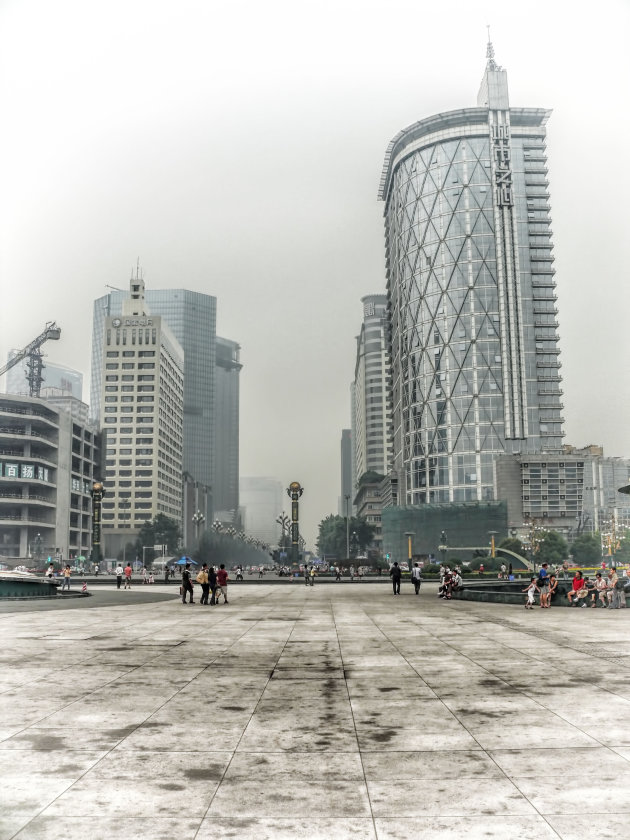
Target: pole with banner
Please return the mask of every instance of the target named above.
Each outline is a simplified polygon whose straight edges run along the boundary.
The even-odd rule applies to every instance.
[[[92,564],[101,564],[102,560],[101,535],[102,535],[102,517],[101,512],[103,495],[105,495],[105,490],[101,482],[95,481],[92,486],[91,490],[92,504],[92,545],[91,560]]]
[[[299,562],[299,499],[304,491],[299,482],[293,480],[287,489],[287,493],[290,498],[292,503],[291,508],[291,559],[292,563],[297,565]]]

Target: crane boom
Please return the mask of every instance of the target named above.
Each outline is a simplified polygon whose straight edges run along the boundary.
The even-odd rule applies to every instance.
[[[47,323],[43,332],[21,350],[0,369],[0,376],[4,374],[13,367],[23,360],[24,358],[29,357],[28,367],[29,371],[28,376],[30,396],[35,396],[39,398],[42,380],[42,369],[43,365],[41,347],[47,340],[59,340],[61,331],[56,322],[52,321]]]

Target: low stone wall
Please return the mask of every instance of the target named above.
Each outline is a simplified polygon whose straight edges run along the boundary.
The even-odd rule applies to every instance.
[[[0,575],[0,600],[32,598],[57,598],[57,584],[41,578],[33,578],[16,576]]]
[[[476,601],[491,603],[499,603],[525,605],[526,594],[522,591],[528,584],[528,580],[524,577],[522,580],[510,581],[466,581],[461,589],[453,592],[453,599]],[[571,590],[571,582],[559,580],[556,594],[552,599],[552,607],[570,607],[566,594]],[[623,593],[627,605],[630,597],[629,593]],[[539,596],[537,596],[537,603],[539,603]]]

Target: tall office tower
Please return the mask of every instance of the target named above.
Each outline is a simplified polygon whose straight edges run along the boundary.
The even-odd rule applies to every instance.
[[[42,374],[43,380],[41,391],[42,397],[50,389],[54,389],[54,394],[71,396],[82,401],[83,383],[83,374],[65,366],[48,362],[44,362]],[[28,372],[25,359],[9,370],[6,375],[6,393],[29,395]],[[20,351],[10,350],[7,361],[11,360]]]
[[[241,477],[239,481],[241,510],[244,530],[249,536],[253,536],[271,545],[278,545],[281,533],[281,526],[275,521],[282,512],[283,504],[283,485],[278,479],[267,477]]]
[[[233,521],[238,514],[239,500],[239,388],[241,364],[239,343],[217,336],[216,341],[215,401],[215,479],[213,489],[214,516],[223,521]]]
[[[130,280],[130,294],[122,303],[121,316],[107,315],[103,325],[103,347],[101,367],[100,424],[106,433],[106,495],[102,507],[102,522],[106,556],[112,556],[139,531],[143,523],[162,513],[182,524],[183,419],[184,415],[184,352],[163,317],[156,315],[148,315],[145,308],[144,282],[139,274]]]
[[[548,109],[509,107],[506,71],[497,66],[490,43],[477,107],[447,112],[423,119],[400,132],[391,142],[386,155],[379,196],[384,202],[393,420],[394,465],[402,504],[481,500],[493,497],[493,460],[502,453],[559,452],[562,446],[558,332],[545,147]]]
[[[387,369],[386,315],[387,299],[385,295],[367,295],[361,299],[363,306],[363,321],[357,343],[354,384],[353,440],[355,455],[355,474],[353,478],[356,492],[358,481],[365,472],[372,471],[384,475],[388,474],[391,454],[388,431],[389,419],[387,404]]]
[[[344,516],[352,514],[352,509],[354,495],[353,488],[353,480],[352,467],[353,463],[352,454],[352,438],[351,429],[342,429],[340,449],[340,491],[341,489],[338,508],[338,514]]]
[[[214,433],[216,297],[183,289],[154,290],[148,289],[145,296],[147,312],[161,317],[167,324],[184,351],[184,439],[183,468],[187,477],[199,486],[197,497],[203,501],[205,508],[201,511],[209,522],[212,518],[212,488],[214,484]],[[99,418],[101,411],[102,370],[101,365],[105,317],[121,315],[125,292],[113,291],[94,302],[92,360],[91,415]]]

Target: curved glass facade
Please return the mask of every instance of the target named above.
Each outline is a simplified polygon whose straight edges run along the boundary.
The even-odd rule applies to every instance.
[[[500,453],[560,451],[562,438],[557,331],[545,154],[545,123],[550,113],[542,109],[504,109],[472,108],[428,118],[401,132],[390,146],[380,191],[385,207],[394,461],[401,488],[401,503],[480,501],[493,499],[493,461]]]

